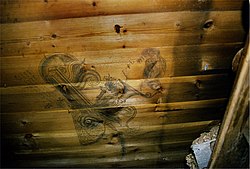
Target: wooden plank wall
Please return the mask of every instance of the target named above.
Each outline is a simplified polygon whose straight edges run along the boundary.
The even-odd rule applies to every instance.
[[[64,0],[1,0],[0,4],[1,16],[1,88],[1,143],[4,156],[2,162],[2,166],[27,167],[159,167],[185,167],[185,157],[193,140],[215,123],[221,121],[232,85],[231,62],[236,53],[243,45],[245,34],[242,26],[241,11],[244,0],[138,0]],[[80,130],[75,126],[74,112],[71,101],[48,81],[44,80],[49,74],[43,74],[43,68],[50,59],[56,63],[52,56],[59,58],[70,58],[72,62],[63,62],[64,66],[69,66],[75,61],[80,62],[86,71],[94,72],[99,81],[97,85],[89,84],[83,80],[85,87],[78,89],[92,103],[91,112],[96,111],[94,107],[102,106],[102,111],[108,112],[115,112],[117,107],[132,107],[136,112],[127,127],[116,123],[112,124],[115,120],[103,123],[105,131],[95,140],[88,145],[81,145],[79,134]],[[155,81],[155,95],[151,97],[143,94],[144,85],[148,86]],[[158,53],[156,61],[147,59],[145,53]],[[118,121],[127,116],[116,112]],[[101,91],[109,92],[108,97],[100,96]],[[123,86],[121,93],[112,89],[118,90],[118,85]],[[129,90],[138,93],[127,96]],[[153,70],[151,61],[157,69]],[[85,107],[80,107],[80,111],[84,111]],[[90,129],[95,133],[98,129]]]

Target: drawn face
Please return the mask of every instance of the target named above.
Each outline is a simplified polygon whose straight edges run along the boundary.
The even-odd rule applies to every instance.
[[[143,78],[143,73],[145,65],[144,62],[143,62],[138,59],[139,60],[134,61],[130,61],[127,65],[127,66],[123,71],[123,73],[127,80],[128,79],[139,79]]]
[[[160,56],[160,51],[157,49],[152,48],[148,48],[148,49],[143,50],[140,57],[135,61],[130,61],[126,68],[122,71],[127,80],[128,79],[145,79],[141,84],[139,90],[142,96],[148,97],[152,97],[156,94],[163,91],[162,90],[161,83],[157,80],[153,79],[163,77],[164,74],[166,70],[166,63],[164,59]]]
[[[160,51],[157,49],[152,48],[148,48],[148,49],[143,50],[140,57],[135,61],[130,61],[126,68],[123,71],[123,73],[127,80],[128,79],[140,79],[144,78],[145,79],[154,78],[158,78],[163,76],[165,72],[166,68],[166,63],[164,59],[160,56]]]

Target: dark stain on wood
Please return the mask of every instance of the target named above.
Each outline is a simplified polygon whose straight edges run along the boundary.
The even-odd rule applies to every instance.
[[[208,20],[204,23],[203,28],[205,30],[209,30],[213,29],[214,25],[214,21],[211,19]]]
[[[53,39],[57,38],[57,36],[54,32],[51,36]]]
[[[38,146],[35,139],[34,140],[34,135],[29,133],[30,134],[25,134],[21,144],[28,149],[34,150],[38,149]]]
[[[202,84],[201,80],[196,80],[195,85],[197,88],[201,88],[201,82]]]
[[[26,120],[21,120],[21,125],[23,126],[27,126],[29,122]]]
[[[120,32],[120,30],[121,26],[117,24],[114,26],[115,32],[119,34]]]

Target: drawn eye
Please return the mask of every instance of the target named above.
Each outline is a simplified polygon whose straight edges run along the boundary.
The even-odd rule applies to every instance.
[[[161,88],[161,86],[157,83],[153,83],[149,85],[152,89],[157,90]]]
[[[100,123],[104,123],[103,122],[102,120],[95,119],[97,118],[89,117],[79,117],[79,120],[78,121],[82,127],[93,128],[97,127]]]
[[[92,120],[88,119],[87,120],[86,118],[85,123],[89,125],[92,123]]]
[[[60,72],[65,73],[66,73],[66,68],[64,67],[59,67]]]

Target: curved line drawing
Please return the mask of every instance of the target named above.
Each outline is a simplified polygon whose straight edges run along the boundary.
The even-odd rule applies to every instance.
[[[110,128],[115,131],[117,131],[115,124],[119,124],[128,127],[128,123],[135,117],[137,112],[134,107],[120,107],[116,108],[96,109],[97,106],[102,107],[111,105],[107,103],[103,104],[92,103],[79,89],[85,89],[86,85],[92,86],[98,85],[101,80],[99,73],[93,69],[88,68],[84,62],[85,61],[80,61],[70,55],[62,53],[57,53],[59,54],[54,54],[42,60],[40,64],[40,73],[44,80],[49,84],[53,84],[60,93],[67,99],[70,104],[70,108],[74,110],[71,112],[76,131],[80,142],[82,145],[91,144],[97,142],[104,135],[106,130],[106,126]]]
[[[166,60],[160,56],[160,50],[153,48],[147,48],[142,51],[141,55],[137,60],[132,62],[127,66],[127,70],[122,70],[125,77],[129,80],[129,71],[132,71],[133,64],[138,64],[142,68],[140,72],[138,71],[141,78],[145,79],[140,85],[139,89],[136,89],[120,79],[116,79],[110,76],[104,76],[103,81],[105,81],[104,86],[100,86],[100,92],[93,104],[86,95],[85,97],[84,91],[89,87],[93,87],[98,86],[101,80],[100,74],[96,71],[94,66],[88,66],[85,62],[85,60],[79,60],[71,55],[63,53],[55,53],[43,59],[39,66],[39,71],[41,76],[48,84],[52,84],[67,100],[72,110],[71,113],[74,124],[79,140],[80,144],[85,145],[94,143],[103,138],[108,128],[119,134],[121,142],[124,142],[124,133],[120,132],[118,127],[125,127],[130,129],[129,124],[136,116],[137,112],[136,108],[133,106],[122,107],[128,98],[138,95],[147,98],[151,98],[163,91],[160,81],[156,79],[164,76],[166,69]],[[122,144],[122,155],[125,151],[125,145]]]

